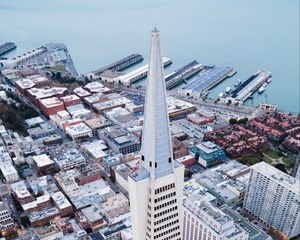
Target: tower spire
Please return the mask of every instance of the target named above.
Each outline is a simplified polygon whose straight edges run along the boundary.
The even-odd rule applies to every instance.
[[[151,33],[151,40],[150,57],[148,73],[148,78],[146,88],[145,108],[142,145],[142,158],[141,165],[150,172],[150,178],[155,179],[171,174],[174,168],[173,164],[171,142],[169,126],[169,121],[168,110],[166,100],[166,90],[160,44],[160,33],[155,26],[155,28]]]
[[[183,194],[184,172],[184,166],[172,159],[171,141],[169,127],[169,119],[166,98],[166,91],[160,45],[160,32],[155,28],[151,33],[151,40],[150,59],[148,73],[148,79],[146,89],[144,121],[142,144],[140,168],[128,177],[128,188],[130,204],[133,234],[133,240],[176,240],[181,239],[182,227],[182,206]]]

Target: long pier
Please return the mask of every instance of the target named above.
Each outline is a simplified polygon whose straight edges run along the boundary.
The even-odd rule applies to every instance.
[[[179,91],[180,95],[193,96],[197,98],[204,95],[211,89],[218,84],[227,78],[232,76],[237,72],[231,67],[221,67],[209,66],[205,66],[203,70],[200,73],[197,78],[196,78],[191,81],[181,89]]]
[[[193,76],[201,71],[204,67],[195,60],[191,62],[176,70],[170,74],[165,77],[166,84],[166,88],[169,90],[175,87],[187,79],[191,78]]]
[[[252,95],[267,81],[272,77],[270,72],[264,70],[260,70],[245,81],[239,86],[235,89],[233,91],[231,94],[231,98],[235,99],[235,101],[240,102],[244,102]]]
[[[148,64],[145,65],[124,75],[122,75],[113,79],[113,83],[117,84],[130,85],[147,76],[148,72]],[[172,60],[169,58],[165,57],[164,56],[162,60],[164,67],[165,67],[171,64],[172,64]]]
[[[17,47],[15,43],[11,42],[6,42],[8,43],[5,43],[1,45],[0,46],[0,56],[10,51],[11,51]]]
[[[120,71],[137,63],[143,61],[143,56],[140,54],[132,54],[128,56],[115,62],[101,68],[93,72],[94,75],[99,75],[104,72],[108,70],[115,71]]]

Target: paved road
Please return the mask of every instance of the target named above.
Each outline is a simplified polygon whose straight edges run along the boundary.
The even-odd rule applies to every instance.
[[[213,101],[209,100],[205,101],[201,100],[196,101],[192,99],[188,99],[178,95],[175,91],[168,91],[169,95],[183,100],[194,104],[199,107],[205,107],[210,108],[219,109],[236,113],[240,114],[251,115],[255,114],[258,110],[254,107],[246,106],[242,105],[238,106],[232,106],[220,103],[214,103]],[[123,91],[130,92],[143,95],[145,94],[145,89],[139,88],[130,87],[121,85],[118,85],[105,83],[107,86],[116,91]]]

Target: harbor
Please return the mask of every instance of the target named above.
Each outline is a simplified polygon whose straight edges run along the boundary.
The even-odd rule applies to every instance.
[[[115,62],[101,68],[93,72],[92,71],[92,75],[98,76],[102,74],[104,72],[108,70],[113,71],[121,71],[138,63],[142,61],[143,61],[143,56],[140,54],[132,54]]]
[[[169,90],[174,88],[186,80],[190,78],[201,71],[204,67],[195,60],[191,62],[176,70],[170,74],[165,77],[166,84],[166,88]]]
[[[127,85],[131,85],[136,82],[147,76],[148,72],[148,64],[145,65],[126,74],[119,76],[115,78],[109,79],[105,79],[108,81],[106,82],[111,82],[117,84]],[[167,57],[163,57],[162,61],[165,68],[166,67],[168,66],[173,63],[171,59]]]
[[[222,100],[227,102],[230,101],[234,103],[241,104],[243,103],[257,91],[261,93],[264,91],[267,84],[271,82],[272,76],[270,72],[263,70],[259,70],[259,71],[250,77],[245,81],[243,82],[232,91],[228,97],[224,98],[224,100]]]
[[[12,42],[8,42],[6,43],[5,43],[1,45],[0,46],[0,56],[5,54],[6,53],[7,53],[17,48],[16,44]]]
[[[206,95],[207,95],[208,91],[227,78],[228,78],[232,76],[237,72],[231,67],[217,67],[213,65],[214,66],[206,66],[202,69],[197,77],[189,82],[184,86],[180,89],[178,91],[179,94],[184,96],[187,97],[192,97],[197,99]]]

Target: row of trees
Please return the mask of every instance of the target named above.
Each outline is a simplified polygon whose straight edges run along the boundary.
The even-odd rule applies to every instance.
[[[238,124],[246,124],[248,122],[248,118],[243,118],[236,120],[238,119],[232,118],[229,120],[229,122],[231,125]]]

